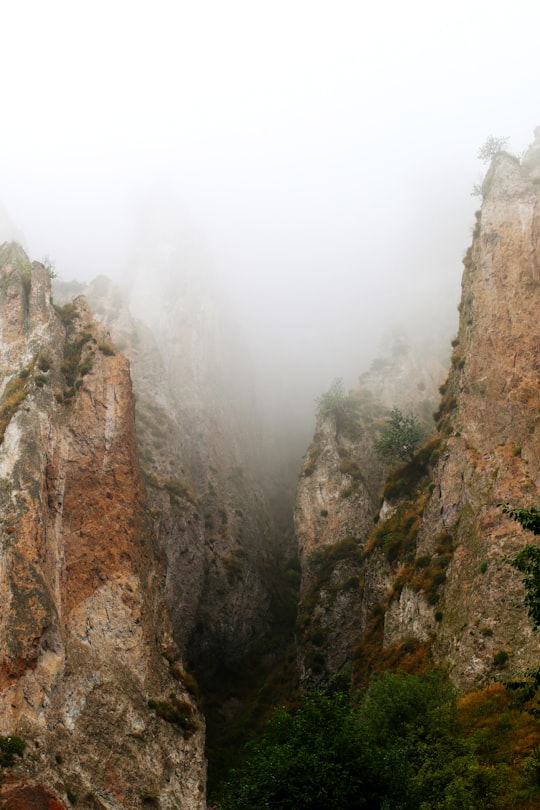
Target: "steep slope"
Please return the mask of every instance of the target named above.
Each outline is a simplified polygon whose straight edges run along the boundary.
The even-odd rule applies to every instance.
[[[312,688],[336,679],[349,683],[354,650],[368,628],[370,609],[381,601],[390,585],[387,574],[365,563],[367,545],[379,508],[383,486],[388,469],[377,456],[374,446],[391,406],[416,411],[421,418],[433,412],[437,387],[442,380],[445,369],[435,354],[422,359],[421,351],[413,348],[403,335],[396,334],[391,339],[387,354],[374,362],[371,370],[360,377],[360,387],[349,396],[349,413],[345,418],[338,412],[319,411],[315,436],[306,456],[297,491],[295,522],[302,572],[297,641],[300,676],[304,688]]]
[[[538,266],[540,133],[537,129],[537,140],[522,163],[505,153],[495,157],[484,184],[484,199],[465,264],[459,326],[448,379],[441,388],[442,398],[437,414],[439,434],[410,464],[394,470],[385,487],[384,502],[370,535],[342,554],[349,561],[356,556],[358,576],[354,670],[356,679],[399,660],[408,668],[421,667],[427,656],[446,667],[459,689],[466,690],[539,664],[540,643],[529,626],[520,576],[508,565],[508,558],[526,542],[525,532],[502,513],[500,503],[522,506],[538,505],[540,476],[539,395],[538,369],[540,350],[537,315],[540,305],[540,271]],[[331,563],[324,576],[332,584],[336,569]],[[363,510],[356,516],[358,527],[366,524]],[[327,561],[340,550],[329,546]]]
[[[0,415],[1,576],[4,598],[0,627],[0,732],[19,735],[27,743],[24,757],[2,781],[1,792],[5,807],[62,807],[76,800],[80,807],[108,808],[137,807],[147,798],[169,808],[201,808],[204,804],[203,723],[182,681],[182,670],[162,605],[160,566],[155,558],[137,469],[132,390],[128,363],[111,345],[82,300],[54,310],[47,271],[38,262],[31,265],[19,246],[7,244],[0,250],[0,344],[2,381]],[[169,669],[165,655],[177,665]]]
[[[192,663],[208,670],[235,662],[269,630],[272,611],[272,567],[281,550],[275,546],[276,534],[262,489],[258,453],[260,442],[249,385],[249,368],[242,345],[232,340],[211,287],[191,285],[182,262],[170,268],[167,282],[159,274],[137,277],[137,300],[153,300],[147,310],[137,301],[129,303],[106,279],[98,279],[86,291],[92,307],[129,358],[137,400],[136,413],[140,463],[146,481],[149,504],[166,567],[166,599],[176,641]],[[140,317],[131,315],[132,305]],[[145,266],[152,262],[148,253]]]
[[[447,575],[434,653],[449,664],[454,681],[465,687],[493,676],[494,658],[500,651],[508,655],[507,669],[513,672],[539,663],[540,646],[527,621],[520,578],[504,559],[524,543],[524,532],[503,516],[497,504],[528,505],[537,503],[540,478],[540,438],[538,425],[540,342],[537,319],[540,304],[539,233],[539,187],[535,178],[538,170],[538,140],[522,165],[506,153],[495,158],[484,183],[484,199],[471,249],[465,260],[460,326],[444,401],[442,430],[449,435],[435,477],[436,486],[419,537],[419,547],[429,546],[429,538],[442,529],[453,535],[456,548]]]
[[[135,394],[138,459],[146,490],[147,516],[153,528],[164,576],[162,591],[175,643],[199,680],[207,714],[208,757],[212,760],[212,748],[221,746],[247,704],[255,701],[266,676],[273,671],[291,640],[298,584],[291,509],[286,515],[279,487],[268,484],[267,469],[273,465],[261,454],[263,442],[254,401],[249,357],[203,256],[182,243],[182,230],[173,228],[159,231],[135,253],[129,287],[121,289],[102,276],[87,286],[55,282],[55,296],[66,302],[83,290],[97,319],[110,331],[115,343],[129,360]],[[271,514],[276,505],[277,521]]]

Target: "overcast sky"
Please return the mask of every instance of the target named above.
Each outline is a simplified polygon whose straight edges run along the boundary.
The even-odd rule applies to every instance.
[[[62,278],[89,279],[102,272],[121,279],[131,242],[137,206],[148,190],[164,187],[176,194],[203,236],[215,268],[236,303],[258,365],[290,376],[309,366],[305,384],[309,397],[341,375],[351,384],[372,356],[386,323],[419,319],[458,307],[462,257],[468,245],[477,201],[469,193],[484,171],[475,154],[489,133],[510,137],[510,149],[524,151],[540,121],[539,7],[529,1],[457,0],[453,2],[306,0],[146,1],[6,0],[2,3],[0,199],[22,232],[31,258],[52,257]]]

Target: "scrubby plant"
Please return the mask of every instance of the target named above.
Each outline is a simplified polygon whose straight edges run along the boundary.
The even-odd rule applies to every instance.
[[[398,461],[410,461],[419,447],[424,437],[424,432],[418,421],[417,417],[412,414],[404,414],[397,408],[393,408],[388,421],[375,445],[376,453],[385,461],[391,463]]]
[[[110,343],[103,341],[98,344],[98,348],[100,352],[106,356],[115,356],[116,352],[114,348]]]
[[[30,369],[24,368],[19,372],[18,376],[9,382],[5,389],[2,402],[0,405],[0,443],[2,442],[6,430],[9,423],[28,393],[28,380],[30,373]]]
[[[184,499],[195,505],[197,504],[198,500],[189,483],[176,479],[168,479],[163,482],[163,487],[173,498]]]
[[[55,269],[55,265],[53,261],[47,256],[45,256],[42,261],[42,265],[46,270],[50,279],[54,279],[58,277],[58,275]]]
[[[501,650],[494,654],[493,659],[493,665],[498,668],[503,667],[507,662],[509,658],[508,652],[504,650]]]
[[[26,747],[25,741],[19,737],[14,735],[9,735],[7,736],[0,736],[0,768],[5,767],[11,767],[14,763],[14,756],[21,757],[23,754]]]
[[[316,406],[317,414],[322,417],[333,417],[335,421],[337,433],[354,424],[358,414],[356,400],[350,395],[345,392],[344,384],[342,379],[338,378],[333,383],[328,390],[319,396],[316,400]]]
[[[167,701],[152,699],[148,699],[148,707],[154,711],[161,718],[169,723],[177,725],[188,732],[194,730],[193,713],[193,708],[188,702],[178,698],[172,693]]]

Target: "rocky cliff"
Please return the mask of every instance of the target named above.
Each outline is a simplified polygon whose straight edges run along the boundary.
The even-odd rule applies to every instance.
[[[69,307],[74,296],[83,292],[96,318],[128,360],[134,389],[138,463],[145,485],[145,515],[153,537],[158,561],[156,578],[163,602],[175,645],[203,684],[207,702],[212,705],[207,739],[217,742],[247,699],[245,691],[257,687],[258,678],[272,669],[290,637],[296,596],[297,564],[288,524],[293,522],[288,514],[277,528],[270,509],[272,496],[261,451],[263,445],[250,378],[250,360],[206,261],[198,249],[184,243],[181,229],[159,227],[151,240],[144,240],[132,260],[130,282],[121,289],[102,276],[88,285],[55,282],[55,298]],[[243,677],[247,658],[250,678]]]
[[[537,313],[540,303],[539,235],[538,134],[537,141],[522,163],[505,153],[495,157],[484,184],[484,199],[472,245],[465,259],[460,325],[441,411],[443,450],[434,477],[435,488],[419,535],[419,549],[430,548],[431,538],[440,531],[451,533],[455,549],[449,566],[434,647],[435,657],[447,661],[455,682],[464,687],[482,682],[496,675],[498,652],[508,657],[506,668],[513,672],[538,664],[540,649],[537,638],[531,633],[523,603],[523,590],[519,576],[504,559],[522,546],[525,533],[500,513],[499,502],[525,507],[538,502],[540,439],[538,422],[540,342]]]
[[[0,733],[21,737],[27,745],[24,757],[1,782],[3,807],[62,807],[77,801],[78,806],[100,808],[136,807],[149,800],[170,808],[201,808],[204,804],[203,722],[189,691],[163,606],[160,569],[137,466],[133,400],[128,362],[112,346],[102,327],[95,323],[83,298],[63,307],[53,307],[47,270],[38,263],[31,264],[18,246],[6,243],[0,251],[0,349],[1,353],[0,462],[1,531],[0,564],[3,598],[0,626]]]
[[[411,344],[403,334],[395,333],[388,339],[385,352],[359,380],[359,387],[347,397],[347,414],[331,408],[326,412],[319,407],[316,434],[305,458],[297,491],[295,521],[302,572],[297,641],[300,678],[305,688],[312,688],[335,679],[349,683],[353,652],[359,640],[367,630],[370,610],[384,595],[389,586],[387,574],[381,580],[373,574],[377,568],[365,564],[366,548],[380,505],[383,488],[388,468],[375,453],[375,443],[392,406],[399,407],[406,411],[415,411],[419,419],[425,420],[426,433],[434,428],[431,418],[437,394],[437,388],[444,378],[444,351],[441,359],[432,345],[427,352]]]
[[[129,359],[137,401],[136,416],[140,464],[145,479],[149,509],[164,561],[166,602],[177,644],[193,665],[209,670],[233,664],[261,639],[271,626],[277,568],[286,554],[279,541],[262,484],[261,441],[250,378],[249,358],[212,280],[201,256],[175,244],[176,234],[166,232],[168,249],[149,245],[134,263],[130,289],[122,293],[103,277],[84,290],[96,314]]]
[[[538,423],[540,342],[537,319],[540,303],[540,271],[538,266],[540,137],[538,129],[536,141],[522,163],[506,153],[496,155],[483,186],[484,198],[471,246],[465,258],[459,329],[437,413],[438,433],[410,464],[393,470],[385,483],[381,510],[367,495],[365,471],[373,464],[372,450],[352,453],[356,468],[342,464],[348,446],[319,425],[319,436],[325,437],[319,453],[311,449],[307,461],[309,478],[301,480],[297,505],[297,525],[301,547],[308,551],[303,577],[312,581],[300,624],[300,658],[307,686],[314,682],[330,679],[350,664],[356,679],[398,660],[410,669],[422,665],[428,657],[447,668],[456,685],[465,690],[538,664],[540,644],[529,626],[520,576],[508,565],[508,558],[525,543],[525,532],[501,513],[500,503],[526,507],[538,503],[540,451]],[[341,516],[332,503],[339,504],[344,471],[355,484],[356,496]],[[383,482],[380,474],[368,478],[373,486]],[[316,567],[315,576],[309,574],[309,565]],[[336,660],[332,645],[341,652]]]

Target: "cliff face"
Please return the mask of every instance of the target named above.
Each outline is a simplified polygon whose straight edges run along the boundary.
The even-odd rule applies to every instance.
[[[464,690],[498,677],[502,664],[506,674],[538,665],[540,646],[528,623],[520,577],[506,562],[526,541],[526,533],[502,514],[499,503],[524,506],[538,503],[539,459],[538,407],[539,403],[538,369],[540,344],[537,315],[540,302],[540,278],[538,264],[539,189],[534,175],[534,148],[521,166],[517,160],[503,153],[495,158],[484,183],[484,202],[477,223],[472,246],[465,257],[460,322],[450,372],[439,411],[441,436],[440,456],[433,472],[432,494],[425,504],[416,540],[416,558],[432,558],[443,553],[447,562],[446,579],[436,606],[436,626],[429,627],[428,601],[421,590],[413,596],[406,590],[391,605],[385,620],[385,645],[403,642],[406,636],[430,636],[433,657],[448,666],[453,680]],[[409,601],[408,614],[418,616],[415,630],[406,622],[405,602]],[[441,550],[441,540],[446,538],[446,550]]]
[[[175,641],[191,663],[208,671],[237,661],[268,631],[272,620],[276,571],[286,554],[280,547],[260,481],[260,437],[251,390],[249,361],[232,323],[225,320],[214,281],[206,275],[199,256],[174,249],[158,250],[159,245],[147,249],[134,264],[134,277],[128,300],[102,278],[85,290],[93,309],[129,359],[137,399],[136,416],[140,461],[146,484],[148,502],[166,573],[164,590]],[[155,275],[148,271],[155,264]]]
[[[304,688],[314,688],[321,682],[337,676],[350,662],[356,637],[364,622],[363,595],[359,585],[362,567],[360,549],[369,533],[377,507],[385,467],[376,459],[373,449],[373,428],[377,420],[374,404],[369,397],[363,402],[358,401],[354,420],[344,420],[333,414],[319,415],[315,436],[305,459],[297,491],[295,514],[295,524],[301,570],[301,584],[297,642],[299,673]]]
[[[351,412],[347,420],[333,414],[319,414],[315,436],[306,456],[297,491],[295,522],[302,573],[297,642],[300,677],[305,688],[312,688],[337,678],[346,682],[350,679],[354,649],[368,629],[371,608],[383,600],[392,582],[391,572],[386,570],[379,552],[366,564],[368,543],[379,508],[387,468],[377,456],[374,446],[391,406],[416,411],[422,418],[433,411],[437,386],[442,381],[443,367],[435,354],[424,363],[402,335],[391,338],[387,355],[374,362],[372,369],[360,378],[360,386],[351,396]]]
[[[155,556],[137,468],[132,391],[128,363],[111,345],[82,300],[57,310],[52,306],[48,273],[40,263],[31,264],[17,245],[3,245],[0,256],[1,397],[0,416],[1,579],[4,598],[0,626],[0,732],[21,736],[27,743],[25,757],[2,783],[2,798],[6,807],[62,807],[76,798],[81,807],[109,808],[140,805],[145,797],[159,799],[161,807],[201,808],[204,803],[203,723],[183,683],[180,661],[170,669],[164,654],[173,662],[178,656],[163,609],[159,565]],[[177,710],[174,723],[163,720],[164,705]]]
[[[319,454],[312,454],[311,478],[300,481],[297,520],[301,546],[311,552],[311,564],[318,567],[314,576],[309,574],[309,557],[305,569],[304,615],[300,619],[300,658],[310,656],[319,667],[319,681],[337,673],[331,645],[342,651],[341,662],[351,662],[357,678],[399,659],[412,669],[429,656],[446,667],[457,686],[464,690],[539,664],[540,645],[529,624],[520,577],[507,561],[530,537],[502,513],[500,503],[516,506],[537,505],[540,479],[538,310],[540,306],[539,225],[540,130],[536,141],[521,165],[517,159],[502,153],[495,158],[484,183],[484,201],[465,263],[459,326],[448,379],[441,388],[442,398],[437,413],[439,433],[412,463],[394,470],[385,484],[383,506],[373,523],[373,500],[357,499],[343,517],[327,508],[333,523],[327,531],[320,508],[337,486],[339,442],[330,441]],[[367,456],[354,458],[359,471],[371,463],[369,447]],[[304,672],[307,686],[314,680]],[[373,389],[381,396],[384,386]]]
[[[504,153],[495,158],[484,183],[484,202],[478,220],[472,247],[466,256],[459,331],[443,406],[443,430],[449,436],[435,475],[436,486],[418,542],[429,545],[428,537],[442,527],[454,536],[456,548],[448,573],[434,653],[449,662],[454,680],[464,687],[493,676],[493,656],[501,650],[509,655],[507,668],[516,671],[538,664],[540,648],[536,635],[531,633],[524,606],[520,577],[505,561],[505,557],[521,547],[526,534],[501,514],[499,502],[528,506],[537,503],[540,478],[540,438],[538,421],[540,344],[538,316],[540,302],[539,229],[538,141],[522,164]]]

